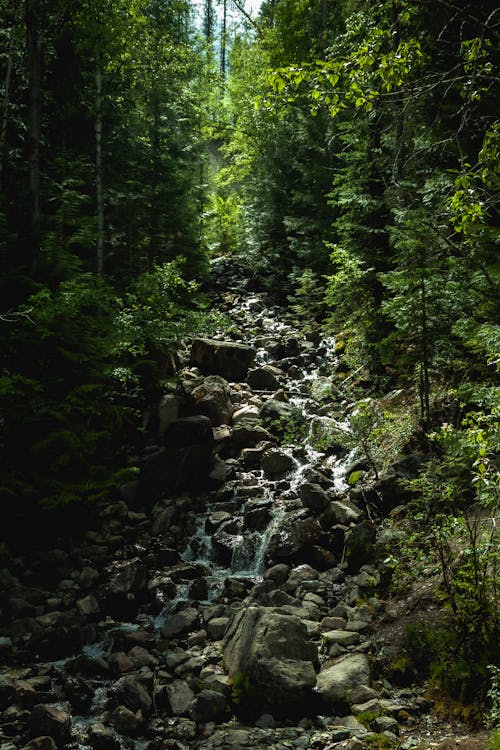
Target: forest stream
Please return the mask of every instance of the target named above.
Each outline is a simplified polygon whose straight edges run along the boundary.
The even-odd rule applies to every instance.
[[[186,349],[181,391],[167,393],[148,415],[150,439],[143,453],[140,481],[120,487],[119,497],[99,503],[99,524],[78,539],[61,538],[55,547],[12,557],[2,576],[8,622],[0,647],[5,665],[0,676],[0,694],[5,705],[0,750],[55,750],[120,750],[286,748],[326,750],[392,746],[400,748],[483,747],[484,736],[463,736],[463,729],[438,721],[422,686],[397,687],[384,672],[399,613],[410,604],[384,600],[384,555],[396,531],[374,516],[360,494],[349,488],[345,477],[357,466],[363,466],[363,456],[323,437],[346,430],[346,422],[328,417],[320,396],[339,364],[334,341],[300,329],[290,312],[271,303],[265,294],[250,291],[225,262],[216,263],[218,304],[233,319],[232,336],[196,341]],[[394,508],[403,500],[393,489],[383,500]],[[408,456],[394,471],[412,470]]]

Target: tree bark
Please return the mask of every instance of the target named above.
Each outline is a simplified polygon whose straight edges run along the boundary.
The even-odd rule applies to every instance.
[[[0,192],[2,191],[3,177],[3,172],[5,159],[7,136],[8,114],[10,99],[10,87],[12,75],[14,51],[15,47],[15,35],[17,27],[18,7],[16,2],[14,8],[13,21],[10,34],[4,89],[4,94],[2,108],[2,117],[0,133]]]
[[[95,93],[95,147],[96,151],[95,155],[96,161],[95,169],[96,189],[97,227],[96,257],[97,265],[97,275],[101,278],[104,274],[104,205],[103,172],[102,135],[103,126],[102,119],[103,80],[102,67],[102,57],[99,37],[96,41]]]
[[[225,81],[226,75],[226,58],[227,46],[226,42],[227,26],[227,0],[223,0],[223,14],[221,36],[221,72],[222,80]]]
[[[152,163],[151,195],[150,214],[150,237],[148,259],[149,268],[158,257],[159,249],[159,233],[160,235],[158,195],[160,168],[160,108],[159,97],[156,85],[154,85],[152,93],[152,119],[150,139],[151,143]]]
[[[36,266],[40,247],[40,217],[41,213],[40,162],[41,104],[41,71],[39,45],[39,0],[25,0],[25,13],[27,48],[29,96],[28,105],[29,137],[29,188],[31,199],[31,227],[32,233],[34,266]]]

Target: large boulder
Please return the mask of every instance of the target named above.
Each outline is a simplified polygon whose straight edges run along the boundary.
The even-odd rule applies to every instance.
[[[233,696],[238,705],[247,709],[249,713],[260,713],[264,710],[283,712],[292,711],[301,702],[310,698],[316,682],[315,665],[317,661],[317,648],[308,641],[306,626],[298,617],[284,614],[273,608],[249,607],[238,612],[231,622],[224,638],[224,664],[233,685]]]
[[[295,466],[295,462],[293,458],[282,450],[273,448],[265,452],[262,458],[261,465],[266,476],[272,479],[278,479],[293,470]]]
[[[279,388],[279,383],[278,376],[284,374],[280,369],[266,364],[265,366],[253,369],[248,374],[247,382],[253,390],[266,390],[273,391]]]
[[[198,386],[192,391],[191,396],[194,402],[194,410],[199,414],[207,416],[210,420],[212,425],[215,427],[225,424],[230,424],[234,408],[231,400],[229,387],[226,381],[220,376],[209,376],[204,379],[202,384]]]
[[[256,351],[252,346],[231,342],[200,338],[193,341],[190,358],[190,364],[198,367],[203,372],[207,374],[217,374],[232,381],[240,381],[245,379],[249,367],[255,359]]]
[[[32,710],[30,720],[30,735],[33,739],[42,736],[49,736],[58,744],[63,745],[70,741],[71,735],[71,718],[68,713],[52,706],[41,704],[37,704]]]
[[[350,702],[350,695],[353,690],[361,685],[370,685],[370,670],[367,655],[360,653],[355,653],[339,659],[336,663],[320,672],[317,678],[317,685],[316,690],[325,705],[329,706],[342,705]]]
[[[305,559],[313,546],[321,542],[324,533],[316,519],[312,518],[304,518],[301,511],[293,511],[286,514],[283,520],[279,530],[272,535],[268,547],[268,553],[271,558],[281,559],[286,558],[292,558],[300,552],[301,556]]]

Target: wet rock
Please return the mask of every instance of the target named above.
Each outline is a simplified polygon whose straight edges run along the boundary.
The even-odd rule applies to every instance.
[[[234,407],[231,401],[230,394],[229,385],[222,377],[214,375],[204,379],[203,383],[195,388],[191,393],[191,397],[194,402],[193,407],[197,414],[204,415],[210,419],[211,424],[215,427],[231,423]]]
[[[30,719],[30,724],[29,731],[32,738],[43,736],[50,736],[56,743],[64,745],[71,739],[71,718],[69,714],[52,706],[39,704],[33,707]]]
[[[226,697],[218,691],[204,689],[196,696],[190,708],[191,718],[198,723],[213,721],[221,721],[225,718],[227,711]]]
[[[286,581],[290,572],[290,567],[283,563],[278,563],[265,571],[263,576],[264,580],[270,580],[275,582],[276,584],[281,585]]]
[[[142,715],[140,709],[135,713],[123,705],[118,705],[110,715],[109,719],[113,727],[121,734],[128,736],[134,736],[138,733],[142,723]]]
[[[313,380],[311,384],[311,395],[314,400],[318,402],[329,401],[332,397],[332,380],[328,377],[320,376]]]
[[[235,615],[226,633],[224,641],[224,665],[244,705],[250,700],[252,708],[277,707],[284,710],[307,698],[316,682],[314,664],[318,658],[315,646],[308,641],[306,628],[299,619],[269,608],[248,607]]]
[[[166,693],[171,714],[175,716],[187,716],[195,696],[188,684],[185,680],[177,680],[167,686],[165,690]]]
[[[256,356],[256,351],[252,346],[230,342],[200,338],[193,341],[190,357],[190,364],[199,367],[202,372],[209,374],[217,374],[231,381],[241,381],[245,379],[249,368]]]
[[[304,506],[317,513],[320,513],[326,509],[330,504],[331,500],[328,494],[324,491],[320,485],[311,483],[303,483],[299,489],[299,495]]]
[[[352,654],[338,660],[336,663],[320,672],[317,679],[317,691],[323,702],[329,705],[333,705],[337,703],[349,702],[350,692],[357,687],[369,684],[370,680],[370,673],[368,659],[365,654]]]
[[[362,516],[361,511],[350,504],[338,501],[332,501],[324,510],[318,520],[323,529],[328,529],[338,524],[343,525],[348,525],[351,523],[358,523]]]
[[[244,517],[245,527],[251,531],[259,530],[260,531],[264,530],[268,525],[271,520],[272,516],[270,508],[263,504],[246,509]]]
[[[112,595],[119,596],[125,596],[131,593],[136,593],[143,590],[146,584],[146,568],[139,559],[134,559],[125,563],[118,572],[114,575],[109,584],[109,591]]]
[[[94,690],[85,680],[79,677],[68,676],[65,680],[64,685],[64,693],[67,699],[78,714],[83,714],[87,713],[91,706],[94,695]]]
[[[277,421],[289,419],[294,412],[293,408],[290,404],[274,399],[268,399],[263,405],[260,410],[260,415],[263,420],[268,421]]]
[[[189,607],[167,618],[161,630],[163,636],[169,638],[181,635],[193,629],[198,622],[199,616],[197,610],[191,607]]]
[[[309,518],[303,519],[295,513],[291,513],[286,515],[281,530],[272,536],[268,546],[268,552],[272,557],[281,558],[286,558],[291,557],[300,551],[304,551],[304,548],[310,548],[322,539],[323,531],[317,521],[313,518]]]
[[[273,479],[277,479],[285,475],[295,467],[295,463],[294,459],[282,450],[278,449],[270,449],[264,453],[261,463],[262,468],[267,477]]]
[[[147,714],[151,711],[152,705],[151,697],[145,687],[134,676],[128,675],[121,678],[113,687],[113,691],[119,703],[134,712],[140,709],[143,713]]]
[[[88,733],[88,741],[93,750],[120,750],[120,742],[113,734],[111,730],[102,723],[96,723],[91,726]]]
[[[264,390],[275,391],[279,386],[278,376],[283,375],[283,371],[277,368],[267,365],[262,367],[251,370],[248,374],[247,381],[251,388],[258,390]]]

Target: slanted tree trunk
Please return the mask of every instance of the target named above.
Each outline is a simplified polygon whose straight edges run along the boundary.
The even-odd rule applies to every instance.
[[[25,15],[27,50],[29,95],[28,100],[29,150],[28,156],[29,166],[29,188],[31,199],[31,227],[33,247],[33,267],[36,267],[40,246],[40,226],[41,204],[40,171],[41,95],[41,71],[39,45],[39,0],[25,0]]]

